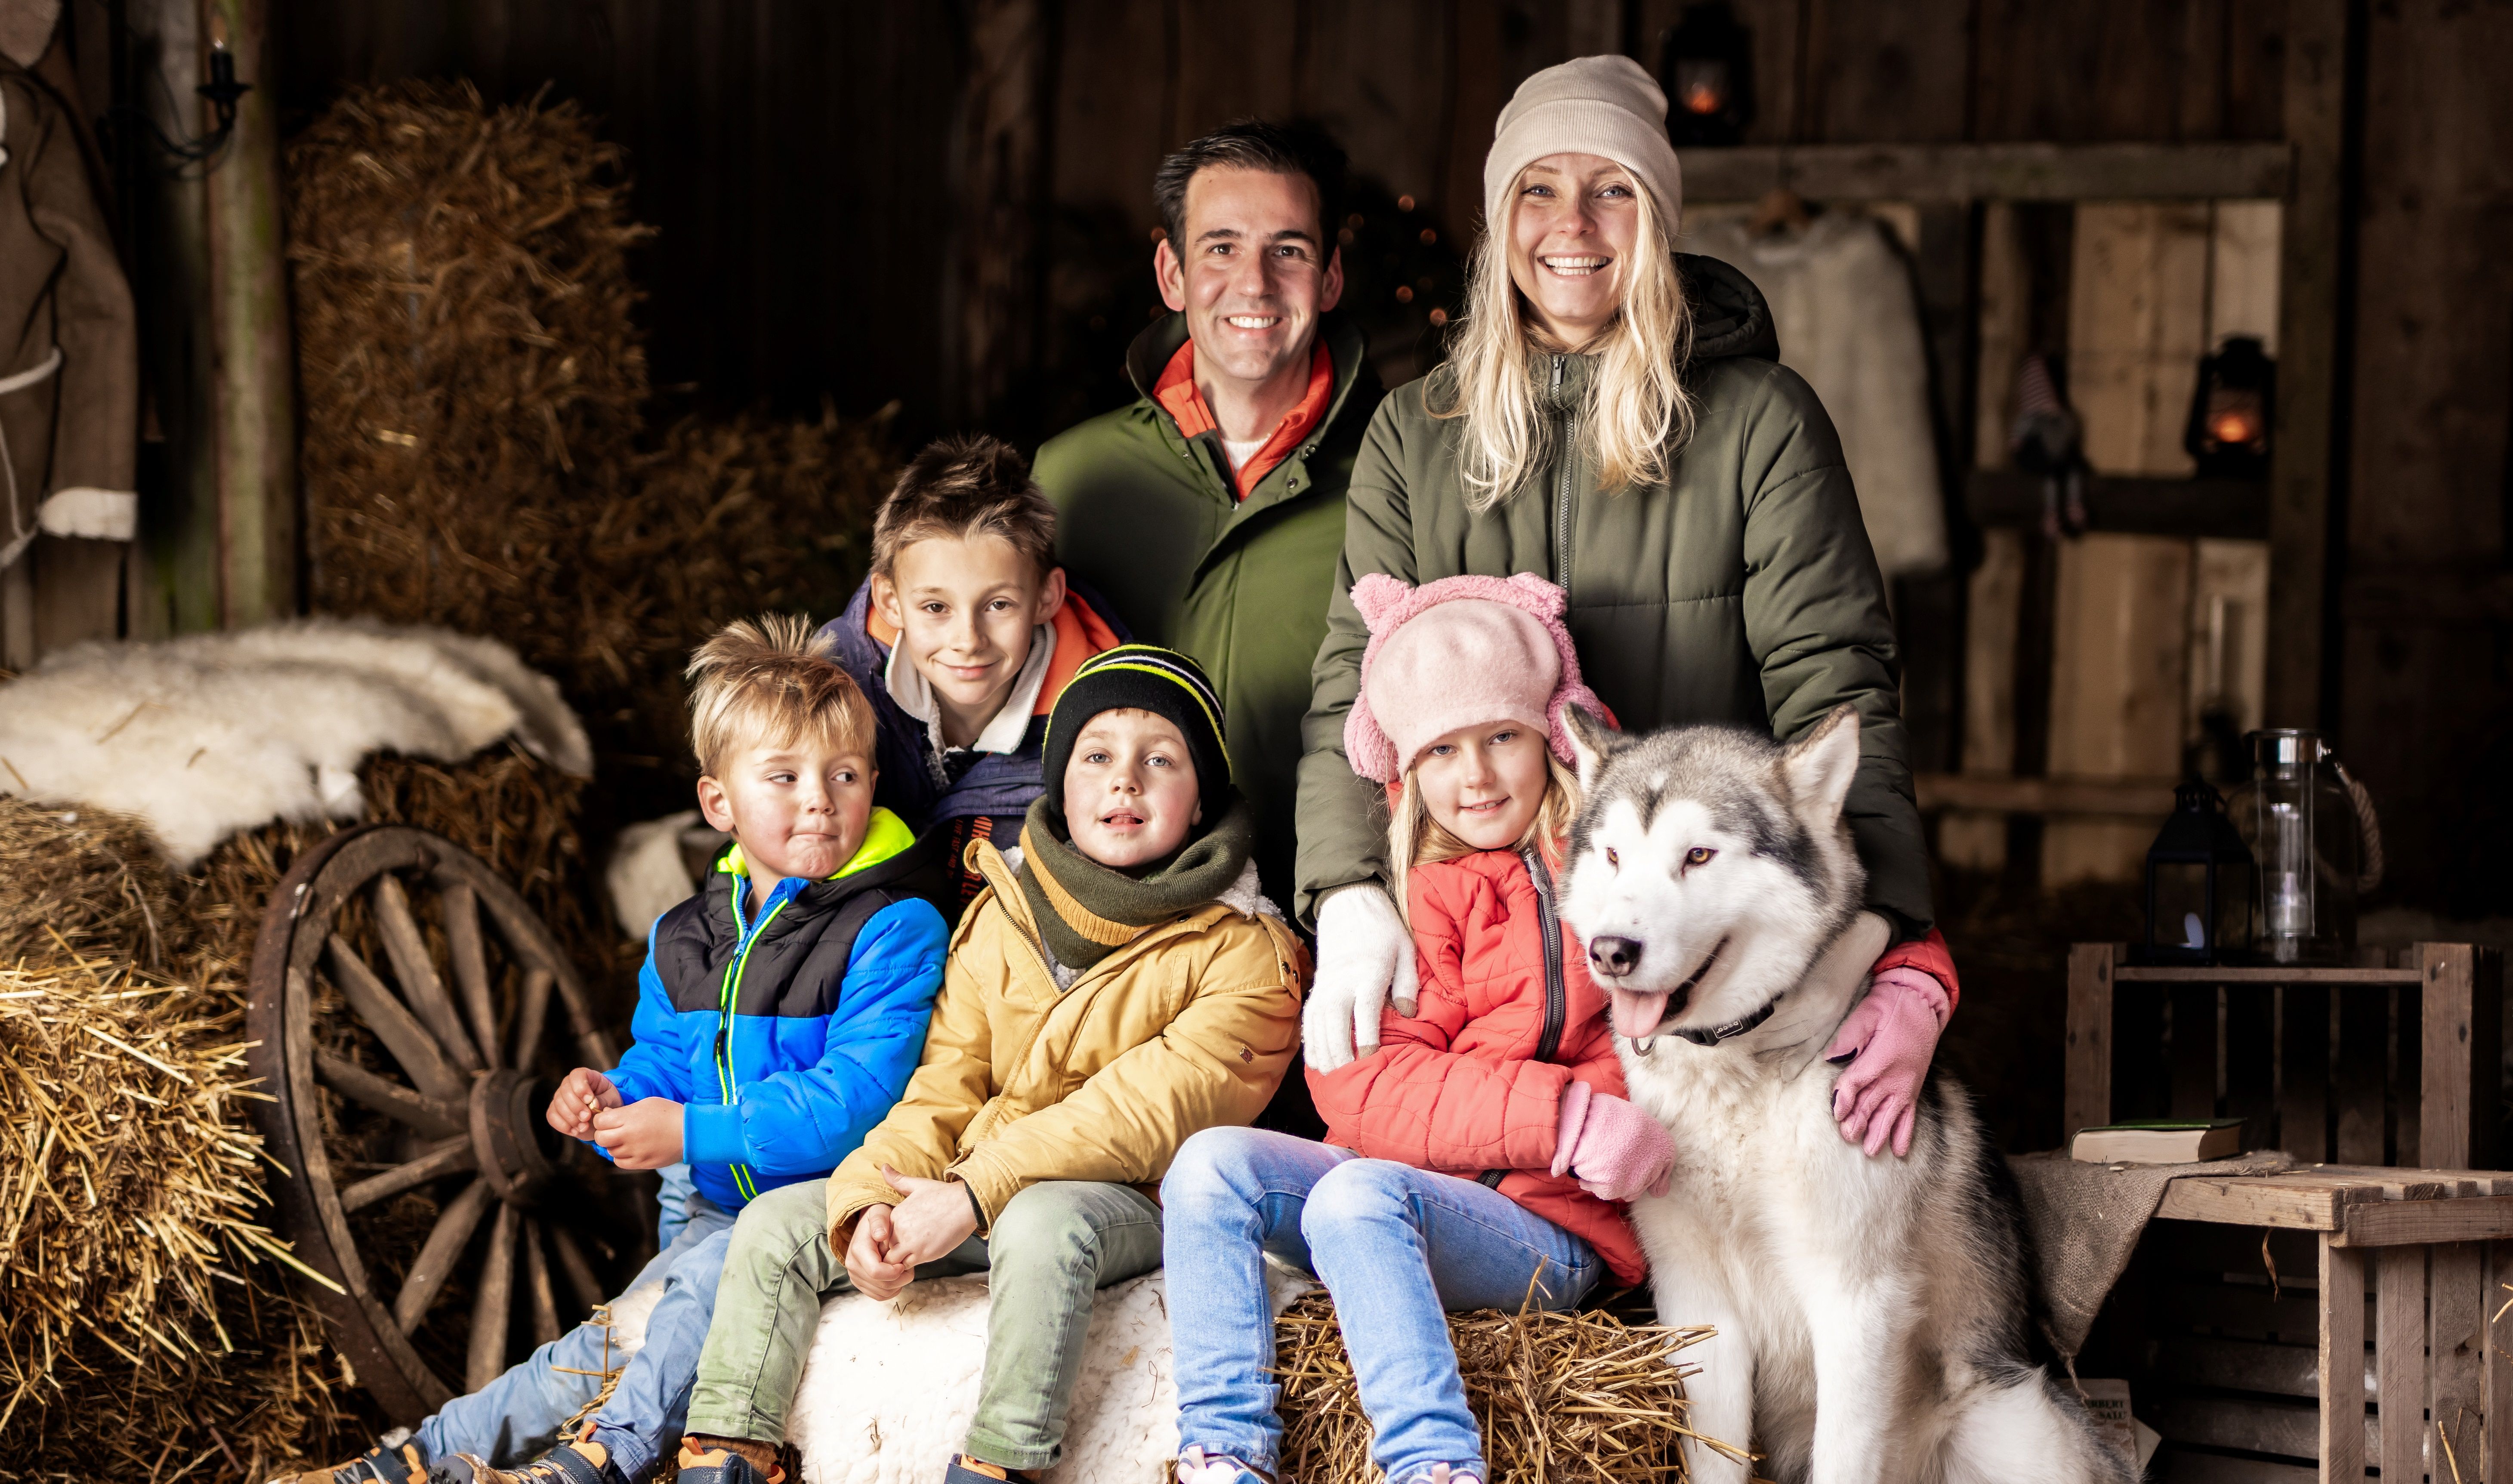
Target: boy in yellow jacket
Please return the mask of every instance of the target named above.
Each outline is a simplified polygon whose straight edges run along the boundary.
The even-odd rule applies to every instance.
[[[945,1484],[1024,1478],[1057,1463],[1094,1292],[1161,1264],[1158,1184],[1181,1142],[1204,1127],[1247,1124],[1267,1104],[1296,1047],[1303,949],[1256,886],[1251,809],[1232,789],[1219,700],[1193,661],[1169,650],[1130,644],[1086,661],[1054,705],[1043,751],[1048,789],[1030,808],[1016,852],[973,841],[969,862],[987,880],[956,931],[922,1059],[903,1098],[827,1181],[784,1187],[754,1200],[736,1228],[690,1408],[681,1463],[683,1484],[769,1481],[824,1296],[847,1289],[886,1301],[919,1278],[990,1273],[988,1346],[978,1409]]]

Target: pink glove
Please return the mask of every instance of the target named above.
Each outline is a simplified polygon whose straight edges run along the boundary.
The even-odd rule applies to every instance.
[[[1848,1063],[1834,1085],[1833,1109],[1844,1139],[1864,1144],[1864,1153],[1874,1157],[1890,1143],[1895,1156],[1907,1155],[1915,1123],[1916,1098],[1952,1005],[1945,988],[1935,978],[1919,968],[1898,966],[1877,972],[1864,998],[1854,1008],[1824,1055],[1834,1064]]]
[[[1566,1087],[1560,1103],[1556,1151],[1550,1174],[1573,1173],[1583,1190],[1604,1200],[1626,1202],[1644,1192],[1660,1197],[1667,1194],[1674,1151],[1671,1136],[1661,1123],[1622,1098],[1597,1093],[1585,1082],[1574,1081]]]

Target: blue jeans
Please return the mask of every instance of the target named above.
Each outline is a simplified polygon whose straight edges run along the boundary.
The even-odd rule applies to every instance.
[[[639,1272],[623,1293],[659,1281],[665,1288],[648,1322],[645,1341],[598,1418],[596,1435],[629,1479],[651,1472],[666,1440],[678,1436],[714,1303],[734,1218],[694,1192],[685,1165],[665,1169],[659,1230],[664,1249]],[[544,1345],[478,1391],[457,1398],[416,1429],[415,1438],[431,1460],[466,1452],[499,1466],[529,1460],[555,1445],[559,1427],[599,1393],[606,1348],[606,1330],[588,1322]]]
[[[1484,1476],[1479,1430],[1467,1405],[1444,1312],[1449,1309],[1518,1308],[1530,1296],[1540,1309],[1574,1306],[1605,1273],[1588,1243],[1476,1182],[1380,1160],[1276,1132],[1215,1127],[1183,1143],[1163,1184],[1167,1292],[1179,1402],[1179,1441],[1276,1473],[1283,1431],[1275,1407],[1280,1387],[1266,1376],[1276,1356],[1261,1255],[1267,1252],[1315,1273],[1332,1293],[1365,1411],[1375,1427],[1374,1459],[1393,1484],[1416,1484],[1441,1463]]]

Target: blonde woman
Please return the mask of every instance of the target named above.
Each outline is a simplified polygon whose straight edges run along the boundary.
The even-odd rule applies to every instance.
[[[1833,426],[1808,384],[1780,365],[1770,314],[1754,285],[1726,263],[1675,252],[1682,185],[1658,87],[1629,58],[1597,56],[1534,74],[1501,113],[1485,169],[1486,225],[1449,364],[1389,395],[1375,416],[1351,480],[1345,542],[1305,732],[1297,822],[1299,904],[1318,929],[1318,972],[1303,1019],[1307,1064],[1325,1071],[1376,1051],[1382,1012],[1415,1013],[1413,946],[1389,894],[1382,804],[1342,754],[1368,632],[1349,591],[1370,573],[1416,584],[1460,575],[1539,575],[1567,592],[1569,627],[1594,690],[1629,731],[1703,721],[1754,726],[1787,742],[1846,702],[1859,711],[1862,759],[1847,805],[1884,954],[1875,983],[1827,1051],[1845,1069],[1835,1098],[1843,1133],[1872,1153],[1907,1150],[1916,1096],[1958,990],[1950,957],[1936,933],[1898,705],[1895,644],[1877,566]]]

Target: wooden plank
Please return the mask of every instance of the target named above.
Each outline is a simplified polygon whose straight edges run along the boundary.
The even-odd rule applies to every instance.
[[[1680,151],[1688,201],[1751,202],[1783,185],[1811,199],[1830,201],[1957,201],[2196,200],[2283,196],[2287,192],[2291,151],[2279,143],[2109,144],[1988,143],[1918,145],[1865,144],[1741,146],[1727,149],[1694,148]]]
[[[2326,985],[2379,985],[2417,983],[2416,971],[2409,969],[2314,967],[2257,968],[2122,964],[2115,974],[2117,982],[2164,983],[2201,983],[2253,985],[2321,984]]]
[[[91,640],[112,640],[122,636],[125,543],[40,535],[19,564],[32,575],[32,637],[37,658]]]
[[[2392,1248],[2379,1253],[2376,1263],[2374,1392],[2384,1425],[2376,1460],[2384,1479],[2415,1479],[2422,1473],[2423,1420],[2426,1392],[2425,1312],[2426,1295],[2426,1251],[2422,1248]]]
[[[267,0],[207,0],[204,9],[214,33],[224,32],[243,76],[259,84],[238,102],[234,128],[216,169],[206,172],[212,332],[216,340],[214,397],[222,587],[221,622],[232,628],[292,617],[299,611],[294,351],[284,255],[277,118],[280,94],[274,82]]]
[[[2111,1122],[2113,972],[2118,950],[2113,943],[2074,943],[2069,957],[2063,1086],[2063,1130],[2071,1139],[2079,1129]]]
[[[2096,472],[2184,478],[2195,467],[2182,443],[2205,332],[2210,219],[2206,204],[2135,201],[2084,204],[2077,211],[2066,394],[2083,421],[2085,457]]]
[[[2322,1305],[2317,1291],[2307,1284],[2272,1289],[2265,1281],[2237,1283],[2218,1280],[2165,1283],[2154,1287],[2154,1314],[2159,1317],[2159,1331],[2181,1336],[2195,1334],[2258,1343],[2318,1344]],[[2372,1302],[2369,1298],[2359,1302],[2368,1327],[2372,1321]]]
[[[2354,1303],[2329,1302],[2335,1297],[2365,1292],[2365,1262],[2361,1253],[2337,1247],[2325,1238],[2318,1252],[2319,1291],[2325,1298],[2320,1316],[2318,1367],[2323,1385],[2316,1417],[2313,1456],[2320,1464],[2323,1481],[2346,1480],[2353,1484],[2363,1477],[2368,1444],[2361,1365],[2366,1339],[2364,1306]]]
[[[2414,945],[2413,965],[2422,978],[2418,1163],[2429,1168],[2458,1167],[2470,1163],[2473,1135],[2473,1091],[2474,948],[2469,945],[2423,943]],[[2499,1075],[2499,1054],[2485,1057],[2485,1076],[2492,1085]]]
[[[2329,1480],[2361,1476],[2361,1464],[2353,1475],[2345,1471],[2346,1441],[2334,1446],[2317,1406],[2275,1398],[2213,1397],[2170,1394],[2145,1401],[2137,1411],[2164,1437],[2174,1442],[2306,1459],[2323,1458],[2328,1464],[2321,1476]],[[2351,1442],[2357,1456],[2378,1446],[2382,1431],[2379,1418],[2361,1418]]]
[[[2172,783],[2159,780],[2120,780],[2038,777],[2014,778],[1923,773],[1913,778],[1921,811],[1948,810],[2056,815],[2115,816],[2148,821],[2148,829],[2173,808]]]
[[[1983,531],[1983,558],[1969,580],[1966,664],[1965,727],[1961,757],[1965,774],[2000,778],[2013,774],[2015,760],[2014,698],[2017,627],[2024,584],[2025,555],[2022,534],[2010,530]]]
[[[2483,1451],[2478,1437],[2482,1404],[2481,1374],[2489,1308],[2482,1288],[2485,1250],[2476,1243],[2443,1243],[2431,1249],[2429,1342],[2430,1355],[2429,1427],[2436,1441],[2430,1447],[2429,1474],[2435,1478],[2470,1477]]]
[[[2490,1481],[2513,1481],[2513,1354],[2507,1354],[2503,1320],[2497,1317],[2508,1298],[2513,1298],[2513,1243],[2496,1242],[2486,1246],[2486,1274],[2481,1297],[2483,1350],[2481,1359],[2482,1453],[2477,1477]]]
[[[2318,1400],[2318,1351],[2316,1345],[2205,1337],[2177,1337],[2158,1341],[2152,1374],[2157,1380],[2194,1385]]]
[[[2190,1177],[2175,1180],[2167,1189],[2157,1211],[2158,1218],[2326,1231],[2338,1230],[2341,1203],[2335,1191],[2263,1183],[2247,1177]]]
[[[2160,1484],[2310,1484],[2319,1476],[2311,1466],[2198,1450],[2186,1446],[2166,1444],[2150,1463],[2148,1477]]]
[[[2460,1199],[2368,1202],[2348,1206],[2343,1216],[2341,1243],[2349,1247],[2387,1247],[2408,1244],[2485,1241],[2513,1238],[2513,1194]]]
[[[2014,419],[2014,384],[2023,356],[2033,348],[2031,334],[2032,282],[2015,205],[1992,201],[1981,208],[1974,333],[1976,339],[1973,469],[2003,470],[2011,465],[2010,442]]]
[[[2318,1162],[2330,1155],[2329,1098],[2331,1075],[2331,991],[2326,984],[2308,982],[2279,987],[2281,1017],[2279,1146],[2302,1161]]]
[[[2347,309],[2341,300],[2341,261],[2347,210],[2342,191],[2345,146],[2346,0],[2293,0],[2286,13],[2284,114],[2294,158],[2284,195],[2280,330],[2272,460],[2270,629],[2281,637],[2268,658],[2267,719],[2271,726],[2321,726],[2323,719],[2325,588],[2329,578],[2330,497],[2340,369],[2336,341]]]
[[[2388,988],[2354,987],[2337,989],[2338,1019],[2336,1053],[2334,1151],[2339,1162],[2354,1165],[2380,1165],[2386,1161],[2384,1101],[2389,1025]]]
[[[2084,499],[2090,530],[2174,537],[2255,539],[2266,536],[2269,485],[2257,480],[2216,478],[2168,478],[2139,474],[2097,473],[2085,480]],[[2046,502],[2046,480],[2040,475],[2010,469],[1974,469],[1966,478],[1966,505],[1974,522],[1988,528],[2037,528],[2041,523]]]
[[[2262,725],[2265,682],[2268,551],[2264,541],[2201,538],[2195,547],[2184,739],[2211,777],[2249,776],[2249,750],[2241,739]]]
[[[2179,773],[2191,549],[2186,541],[2096,533],[2062,544],[2058,550],[2047,774],[2063,777],[2143,779],[2170,778]],[[2151,823],[2062,821],[2045,830],[2042,879],[2047,887],[2084,880],[2136,880],[2154,831]]]

